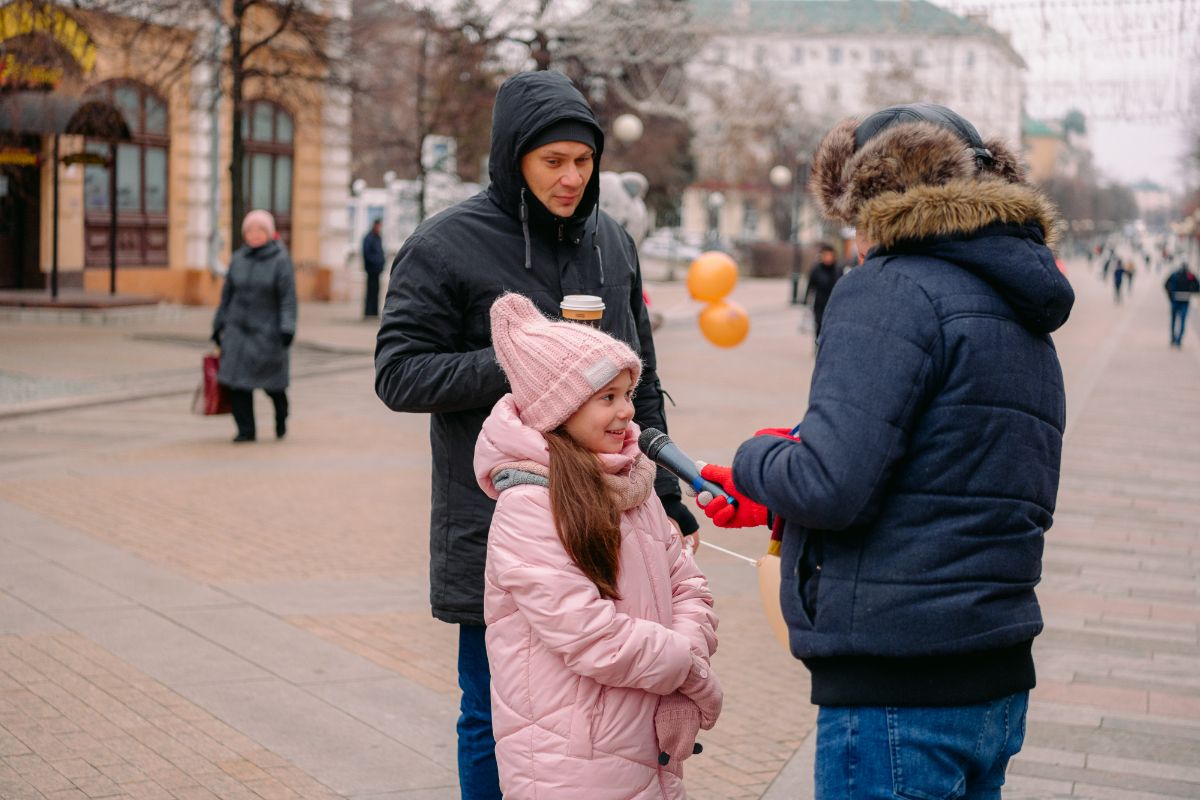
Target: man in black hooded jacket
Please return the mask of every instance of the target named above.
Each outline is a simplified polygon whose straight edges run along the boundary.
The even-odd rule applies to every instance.
[[[665,430],[663,402],[636,248],[621,226],[598,208],[600,162],[604,135],[582,95],[561,72],[534,72],[515,75],[501,86],[495,102],[489,167],[491,183],[488,189],[423,223],[404,244],[393,263],[376,350],[376,392],[396,412],[430,413],[433,469],[430,556],[431,607],[435,618],[460,625],[458,680],[463,693],[459,723],[459,769],[462,798],[499,798],[490,715],[489,679],[483,628],[483,577],[488,529],[495,504],[477,486],[472,463],[475,443],[485,417],[509,388],[490,344],[489,309],[501,292],[516,291],[530,298],[546,315],[559,316],[559,302],[568,294],[596,294],[606,303],[601,328],[629,344],[645,362],[635,401],[635,422]],[[681,502],[678,481],[660,469],[655,490],[683,534],[695,533],[698,524]]]

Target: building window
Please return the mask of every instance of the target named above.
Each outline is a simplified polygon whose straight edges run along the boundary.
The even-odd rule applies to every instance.
[[[247,210],[264,208],[274,216],[277,230],[285,245],[290,246],[294,152],[294,126],[292,117],[280,106],[265,100],[255,100],[247,103],[245,108],[242,129],[244,143],[243,178],[244,196]]]
[[[792,49],[792,63],[797,65],[804,64],[804,46],[794,46]]]
[[[965,65],[967,70],[972,70],[975,65],[975,58],[976,60],[975,52],[972,48],[966,51]]]
[[[832,64],[840,64],[842,60],[842,48],[839,46],[829,46],[829,62]]]
[[[912,55],[912,63],[915,68],[922,68],[928,66],[927,54],[924,48],[918,48],[913,48]]]
[[[871,51],[871,63],[875,65],[883,65],[888,59],[887,52],[882,48],[875,47]]]
[[[840,101],[840,92],[837,84],[830,84],[827,88],[827,97],[829,102],[835,104]]]
[[[766,66],[768,55],[767,47],[763,45],[757,45],[755,48],[755,62],[756,66]]]
[[[164,99],[147,86],[136,82],[120,80],[102,84],[96,92],[120,109],[130,129],[131,141],[119,143],[116,148],[117,262],[121,265],[166,267],[168,262],[167,235],[169,134],[167,105]],[[106,267],[110,262],[110,165],[86,165],[84,176],[85,235],[85,265]],[[85,150],[108,157],[111,151],[107,142],[85,141]]]

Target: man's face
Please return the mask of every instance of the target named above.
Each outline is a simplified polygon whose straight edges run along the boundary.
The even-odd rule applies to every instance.
[[[835,262],[835,252],[828,250],[822,250],[820,256],[821,263],[827,266],[832,266]]]
[[[526,153],[521,160],[521,170],[527,185],[532,193],[553,215],[565,218],[572,216],[579,204],[594,169],[593,151],[591,147],[582,143],[570,141],[561,141],[547,144]]]

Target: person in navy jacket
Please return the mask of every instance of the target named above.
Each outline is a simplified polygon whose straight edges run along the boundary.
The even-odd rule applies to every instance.
[[[1036,684],[1031,645],[1044,626],[1034,589],[1040,578],[1044,534],[1052,523],[1058,487],[1065,408],[1063,375],[1050,334],[1066,322],[1075,297],[1049,247],[1057,228],[1055,208],[1025,181],[1016,152],[997,139],[984,142],[970,122],[941,105],[910,104],[843,121],[828,133],[814,155],[812,190],[824,214],[841,224],[855,226],[861,262],[832,291],[821,332],[807,410],[790,436],[763,432],[740,445],[730,469],[711,465],[703,470],[740,501],[735,508],[721,498],[707,503],[706,514],[725,527],[760,524],[772,514],[783,528],[781,601],[793,652],[812,674],[812,701],[818,706],[816,798],[933,797],[998,798],[1008,760],[1022,745],[1029,690]]]
[[[368,233],[363,237],[361,250],[364,270],[366,274],[364,297],[364,318],[376,318],[379,314],[379,291],[380,277],[383,271],[385,262],[385,254],[381,238],[382,220],[375,218]]]

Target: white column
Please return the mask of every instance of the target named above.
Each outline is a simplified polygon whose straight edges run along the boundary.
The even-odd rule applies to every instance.
[[[324,107],[322,111],[321,223],[319,257],[320,266],[343,270],[346,266],[346,243],[350,234],[347,210],[350,196],[351,166],[350,138],[351,130],[351,98],[348,89],[332,86],[326,90]],[[348,43],[347,25],[351,11],[350,0],[329,0],[325,9],[332,20],[330,48],[332,60],[337,63],[348,56]]]
[[[187,227],[185,253],[186,266],[190,268],[213,267],[210,245],[213,229],[214,214],[212,197],[214,178],[219,190],[220,180],[219,167],[214,168],[214,144],[219,155],[219,145],[215,140],[219,135],[219,105],[214,108],[213,82],[215,77],[215,64],[203,59],[198,59],[191,71],[191,89],[189,97],[187,146],[183,162],[186,173],[186,189],[184,198],[171,198],[172,204],[182,202],[187,210]],[[212,49],[212,33],[197,38],[197,51],[207,53]],[[222,211],[219,207],[216,211],[217,227],[219,231]]]

